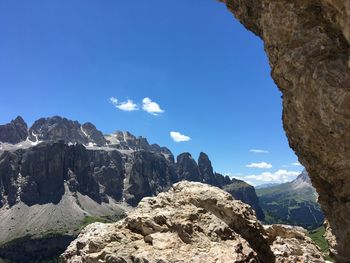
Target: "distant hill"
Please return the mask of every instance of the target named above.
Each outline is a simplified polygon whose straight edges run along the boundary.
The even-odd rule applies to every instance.
[[[254,189],[261,189],[268,188],[272,187],[277,186],[280,184],[278,183],[265,183],[267,184],[262,184],[254,187],[256,188]]]
[[[257,194],[259,198],[261,207],[263,208],[265,215],[265,223],[281,223],[293,225],[299,225],[309,229],[313,229],[323,224],[324,216],[318,203],[317,202],[317,194],[311,183],[308,173],[304,170],[296,179],[291,182],[286,183],[275,186],[256,189]]]

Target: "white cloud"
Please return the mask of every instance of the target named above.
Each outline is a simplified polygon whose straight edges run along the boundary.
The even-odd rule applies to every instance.
[[[294,166],[301,166],[303,165],[298,162],[295,162],[291,164]]]
[[[117,106],[115,106],[121,110],[126,111],[133,111],[138,110],[138,106],[131,100],[128,99],[126,102],[122,102]]]
[[[142,100],[143,106],[142,104],[142,109],[147,112],[153,115],[157,115],[164,112],[164,110],[159,107],[161,106],[157,103],[151,100],[150,98],[146,97]]]
[[[118,99],[114,97],[111,97],[110,100],[112,104],[116,106],[118,103]]]
[[[113,97],[112,97],[109,99],[112,104],[117,108],[124,111],[135,111],[139,109],[137,105],[132,100],[128,99],[127,101],[119,103],[117,98]]]
[[[246,166],[246,167],[253,168],[267,169],[272,168],[272,164],[264,162],[261,162],[257,163],[251,163],[247,165]]]
[[[191,138],[188,136],[182,134],[178,132],[172,131],[170,133],[170,137],[176,142],[182,142],[189,141]]]
[[[243,179],[250,180],[256,182],[258,183],[256,184],[269,182],[278,183],[282,183],[287,182],[293,180],[296,176],[300,174],[300,172],[291,171],[283,170],[277,170],[279,171],[271,172],[264,172],[260,174],[254,175],[256,174],[244,176]]]
[[[269,151],[260,149],[250,149],[249,151],[253,153],[269,153]]]

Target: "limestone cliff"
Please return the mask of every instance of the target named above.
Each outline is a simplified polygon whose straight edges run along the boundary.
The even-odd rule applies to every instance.
[[[122,216],[124,210],[137,205],[143,197],[156,195],[169,189],[173,183],[184,179],[201,182],[207,182],[221,188],[230,185],[230,194],[236,198],[248,203],[254,208],[259,219],[264,216],[253,187],[245,183],[214,172],[208,156],[202,152],[197,163],[189,153],[180,154],[176,163],[172,154],[168,148],[148,143],[146,138],[134,136],[127,132],[118,132],[105,136],[91,123],[83,124],[57,116],[50,118],[40,118],[29,129],[21,117],[8,124],[0,126],[0,258],[6,258],[11,261],[26,262],[33,260],[32,255],[39,254],[43,256],[57,254],[57,251],[48,250],[62,249],[63,243],[57,241],[60,246],[52,246],[48,235],[62,235],[61,241],[68,242],[78,231],[86,219],[99,218],[113,220]],[[34,244],[33,238],[41,249],[37,250],[27,244]],[[21,254],[15,253],[16,248],[27,247]],[[37,253],[40,250],[48,253]]]
[[[286,0],[222,0],[244,26],[260,37],[264,42],[266,52],[269,58],[272,70],[271,74],[276,83],[283,94],[283,123],[291,146],[299,156],[299,160],[306,168],[310,175],[312,182],[319,194],[319,201],[332,228],[337,240],[338,262],[348,262],[350,255],[349,245],[350,241],[350,178],[349,174],[350,168],[350,71],[349,51],[350,43],[350,2],[346,0],[298,0],[294,1]]]

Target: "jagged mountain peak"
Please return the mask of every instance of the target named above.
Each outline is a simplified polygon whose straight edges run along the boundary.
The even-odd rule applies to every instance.
[[[310,178],[307,171],[305,170],[303,170],[301,174],[294,180],[290,183],[291,190],[292,189],[294,190],[298,189],[309,188],[313,188]]]
[[[307,171],[304,169],[300,175],[299,174],[295,180],[296,181],[301,181],[306,182],[310,184],[311,184],[311,181]]]
[[[203,152],[199,153],[198,164],[189,152],[178,155],[175,163],[173,153],[167,148],[155,144],[150,144],[145,137],[139,136],[138,137],[127,131],[117,131],[109,135],[104,135],[91,122],[82,123],[59,116],[54,116],[46,118],[41,118],[35,121],[29,129],[22,118],[18,118],[5,126],[11,130],[18,130],[18,125],[25,134],[12,144],[0,144],[0,154],[5,151],[17,152],[8,156],[19,156],[33,154],[37,155],[39,159],[33,159],[30,163],[37,163],[37,166],[52,165],[44,163],[45,159],[38,156],[51,156],[59,163],[70,158],[71,151],[81,154],[79,162],[87,162],[81,171],[75,172],[76,166],[69,163],[61,165],[64,167],[75,167],[63,172],[67,178],[76,178],[80,182],[86,182],[81,178],[82,171],[89,171],[87,165],[95,165],[96,169],[88,173],[95,174],[98,182],[103,173],[113,174],[114,164],[106,165],[99,167],[102,162],[101,158],[105,158],[104,162],[110,163],[107,159],[113,160],[122,155],[126,173],[131,174],[129,178],[121,178],[126,180],[123,184],[125,195],[123,200],[130,200],[135,205],[142,197],[155,194],[168,187],[174,182],[186,180],[210,184],[222,188],[226,185],[238,183],[214,171],[211,162],[207,154]],[[107,186],[102,184],[100,191],[98,185],[90,184],[94,188],[88,191],[98,197]],[[18,178],[18,172],[14,170],[13,177],[19,179],[18,184],[23,190],[27,186],[31,190],[38,188],[35,184],[28,186],[21,185],[22,179]],[[55,155],[50,155],[55,148],[59,148],[61,152],[60,156],[65,156],[63,161]],[[234,196],[236,189],[230,187],[230,193]],[[101,154],[101,152],[108,152],[111,154]],[[22,164],[17,164],[20,170]],[[11,162],[6,159],[5,163]],[[33,178],[36,176],[29,173]],[[251,194],[255,195],[254,190]]]
[[[28,136],[28,128],[26,123],[21,116],[17,116],[16,118],[9,123],[4,125],[0,125],[0,142],[10,143],[11,144],[15,144],[25,140]]]
[[[55,141],[62,140],[67,143],[79,143],[87,145],[93,145],[102,146],[106,144],[107,142],[101,132],[97,130],[95,126],[91,123],[86,123],[82,125],[77,121],[70,120],[66,118],[59,116],[52,116],[54,117],[43,118],[37,119],[29,130],[29,139],[34,142],[37,141]]]
[[[21,124],[26,125],[27,125],[23,118],[21,118],[23,117],[19,115],[13,120],[12,121],[12,122]]]
[[[174,161],[171,151],[165,147],[161,147],[156,144],[150,144],[145,137],[139,136],[138,137],[127,131],[117,131],[109,135],[105,135],[99,130],[90,121],[82,124],[78,121],[68,119],[57,115],[52,117],[40,118],[34,122],[32,126],[29,129],[23,118],[19,116],[14,120],[9,123],[4,125],[0,125],[0,143],[12,144],[7,146],[6,149],[11,150],[19,148],[26,148],[31,147],[45,141],[63,141],[68,144],[82,144],[88,147],[101,147],[122,150],[126,150],[130,151],[141,150],[151,151],[163,154],[170,160]]]
[[[127,209],[126,205],[136,206],[142,198],[156,195],[169,189],[173,183],[186,180],[210,184],[225,190],[235,198],[251,205],[260,219],[264,217],[253,186],[232,180],[228,177],[214,172],[208,155],[201,152],[197,163],[189,152],[178,155],[176,163],[173,155],[169,149],[155,144],[149,144],[146,138],[135,136],[129,132],[118,132],[108,135],[104,135],[91,123],[87,122],[83,124],[58,116],[38,119],[29,130],[20,118],[6,125],[0,126],[0,135],[5,130],[7,135],[20,131],[25,131],[17,140],[6,143],[0,143],[0,233],[6,232],[6,235],[0,235],[0,247],[14,238],[30,235],[41,237],[47,232],[68,231],[72,236],[86,216],[102,216],[120,214],[121,210]],[[29,221],[24,220],[24,215],[34,219]],[[27,262],[26,259],[18,262]]]

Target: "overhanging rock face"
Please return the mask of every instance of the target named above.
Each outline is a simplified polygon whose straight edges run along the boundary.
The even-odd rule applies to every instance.
[[[291,146],[297,154],[301,163],[307,168],[313,184],[319,193],[319,200],[332,228],[337,240],[337,262],[347,262],[350,258],[350,191],[350,65],[349,57],[350,35],[350,1],[346,0],[232,0],[224,0],[227,6],[240,21],[250,30],[263,39],[272,70],[272,76],[279,88],[283,94],[283,123]]]

